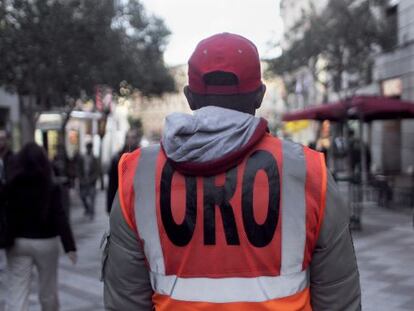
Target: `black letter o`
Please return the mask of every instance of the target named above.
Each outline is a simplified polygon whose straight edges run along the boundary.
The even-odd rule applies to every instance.
[[[278,223],[279,213],[280,191],[280,184],[279,173],[276,161],[272,154],[263,150],[258,150],[251,155],[247,162],[243,178],[242,193],[242,207],[243,223],[248,239],[252,245],[259,247],[263,247],[269,244],[272,240]],[[257,224],[254,217],[253,193],[255,177],[259,170],[264,170],[268,178],[269,188],[268,193],[269,197],[268,202],[268,210],[266,219],[263,224]]]

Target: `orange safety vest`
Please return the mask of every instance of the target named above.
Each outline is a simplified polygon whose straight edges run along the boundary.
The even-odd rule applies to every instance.
[[[128,225],[136,231],[146,256],[153,292],[153,302],[156,310],[311,310],[309,286],[309,267],[323,218],[327,178],[323,155],[306,147],[267,135],[250,151],[239,165],[222,174],[208,177],[185,176],[176,171],[158,145],[147,147],[123,156],[119,166],[119,189],[122,212]]]

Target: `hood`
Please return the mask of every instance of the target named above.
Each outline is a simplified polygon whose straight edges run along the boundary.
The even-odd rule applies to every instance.
[[[167,116],[163,135],[161,143],[163,151],[175,169],[187,175],[212,175],[223,172],[240,163],[243,159],[245,154],[260,141],[267,130],[267,122],[263,119],[255,117],[249,114],[243,113],[233,110],[212,106],[208,106],[195,111],[193,115],[181,113],[174,113]]]

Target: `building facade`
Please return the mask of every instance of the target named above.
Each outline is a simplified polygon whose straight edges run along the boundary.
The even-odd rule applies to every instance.
[[[170,68],[171,73],[174,78],[176,86],[176,92],[163,94],[162,96],[148,97],[142,96],[139,92],[135,93],[130,103],[130,116],[134,118],[138,118],[142,121],[144,138],[150,142],[158,142],[161,137],[165,119],[165,117],[171,113],[176,112],[190,113],[191,111],[189,107],[183,91],[184,86],[187,84],[187,65],[178,65]]]
[[[381,11],[376,13],[396,23],[396,27],[392,24],[397,43],[393,50],[375,56],[375,63],[373,73],[373,81],[370,85],[366,85],[353,91],[353,94],[378,95],[406,100],[414,101],[414,0],[389,0],[385,8],[386,12],[383,16]],[[394,120],[392,121],[375,121],[366,126],[366,140],[370,142],[370,147],[372,158],[373,170],[386,173],[404,173],[414,171],[414,121],[408,120]],[[321,95],[325,93],[324,99],[330,102],[337,100],[339,95],[342,97],[349,93],[348,78],[346,73],[344,74],[340,93],[332,92],[318,88],[308,69],[304,67],[293,74],[294,86],[290,91],[286,99],[289,109],[295,110],[314,104],[319,104],[323,102]],[[284,30],[288,32],[303,15],[303,11],[309,10],[312,4],[316,13],[321,12],[329,1],[312,1],[304,0],[297,1],[281,0],[281,16],[284,23]],[[282,46],[289,47],[289,42],[286,38]],[[295,36],[300,36],[299,30]]]
[[[395,0],[390,2],[391,8],[397,16],[397,29],[398,43],[396,47],[393,51],[380,55],[376,58],[375,67],[375,76],[376,80],[380,86],[382,95],[414,101],[414,1],[410,0]],[[414,166],[414,121],[410,120],[379,122],[374,122],[372,130],[373,152],[375,162],[381,164],[380,169],[386,171],[395,171],[408,172],[413,170]]]
[[[286,93],[283,96],[287,110],[299,110],[311,105],[322,103],[326,99],[327,93],[327,88],[316,80],[311,70],[308,66],[304,66],[284,76]],[[317,14],[323,11],[329,0],[312,1],[306,0],[299,0],[295,1],[287,0],[281,0],[280,5],[280,13],[283,23],[284,35],[281,43],[282,49],[288,49],[293,41],[301,38],[305,29],[290,30],[299,22],[312,10]],[[303,121],[285,123],[283,136],[304,144],[309,144],[317,139],[318,125],[314,122]],[[326,73],[321,69],[317,80],[322,81],[326,80]],[[319,67],[325,66],[321,58],[315,66]]]
[[[305,66],[291,73],[287,79],[291,82],[285,99],[290,110],[294,110],[303,108],[309,105],[313,105],[322,102],[327,91],[322,84],[318,83],[309,68]],[[313,1],[305,0],[289,1],[291,0],[282,0],[280,4],[280,12],[283,24],[284,33],[284,37],[281,43],[282,49],[287,49],[293,41],[301,38],[305,29],[298,29],[292,32],[291,30],[296,24],[302,20],[304,16],[313,10],[317,14],[323,11],[327,4],[328,0]],[[322,71],[318,80],[324,80],[323,73]],[[323,66],[322,60],[320,60],[317,66]]]

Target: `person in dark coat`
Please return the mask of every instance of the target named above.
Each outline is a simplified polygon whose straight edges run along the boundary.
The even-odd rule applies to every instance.
[[[39,297],[42,310],[58,310],[59,306],[57,286],[57,271],[59,255],[59,248],[58,237],[60,237],[64,250],[74,265],[77,259],[75,243],[69,221],[62,206],[62,199],[60,189],[53,181],[51,165],[43,148],[33,143],[27,143],[18,154],[15,163],[15,167],[6,188],[9,214],[9,220],[14,238],[14,245],[7,249],[8,272],[9,278],[6,311],[28,311],[30,287],[33,267],[37,269],[39,276]]]
[[[53,174],[57,184],[58,184],[62,193],[63,202],[63,206],[67,215],[70,215],[70,198],[69,194],[70,182],[68,175],[68,166],[69,160],[66,154],[65,148],[63,144],[59,144],[57,147],[57,152],[55,156],[52,161],[52,166]]]
[[[96,182],[100,173],[100,167],[98,159],[93,155],[93,144],[90,142],[86,144],[86,154],[79,157],[78,162],[78,176],[79,180],[80,194],[85,210],[85,215],[89,217],[91,221],[94,218],[95,210]]]
[[[365,157],[366,167],[369,173],[371,165],[371,153],[369,147],[365,142],[361,142],[359,138],[355,137],[355,132],[351,129],[349,132],[349,147],[351,167],[355,182],[360,183],[361,182],[362,168],[362,163],[361,152],[362,144],[364,144],[365,150]]]
[[[8,133],[4,130],[0,130],[0,181],[3,185],[4,184],[8,178],[11,172],[11,167],[12,169],[11,163],[13,159],[14,156],[12,151],[10,148],[10,138]]]
[[[109,215],[111,209],[118,187],[118,164],[122,155],[127,152],[131,152],[140,146],[140,142],[142,137],[142,130],[135,128],[128,131],[125,137],[125,144],[123,148],[112,158],[110,166],[108,173],[109,180],[107,192],[107,211]]]
[[[9,233],[7,221],[7,207],[5,186],[11,174],[12,167],[12,163],[14,159],[14,155],[10,148],[10,137],[8,133],[4,130],[0,130],[0,248],[5,248],[11,246],[12,242],[12,238]],[[1,264],[4,260],[0,257]],[[0,266],[0,271],[2,268]]]

